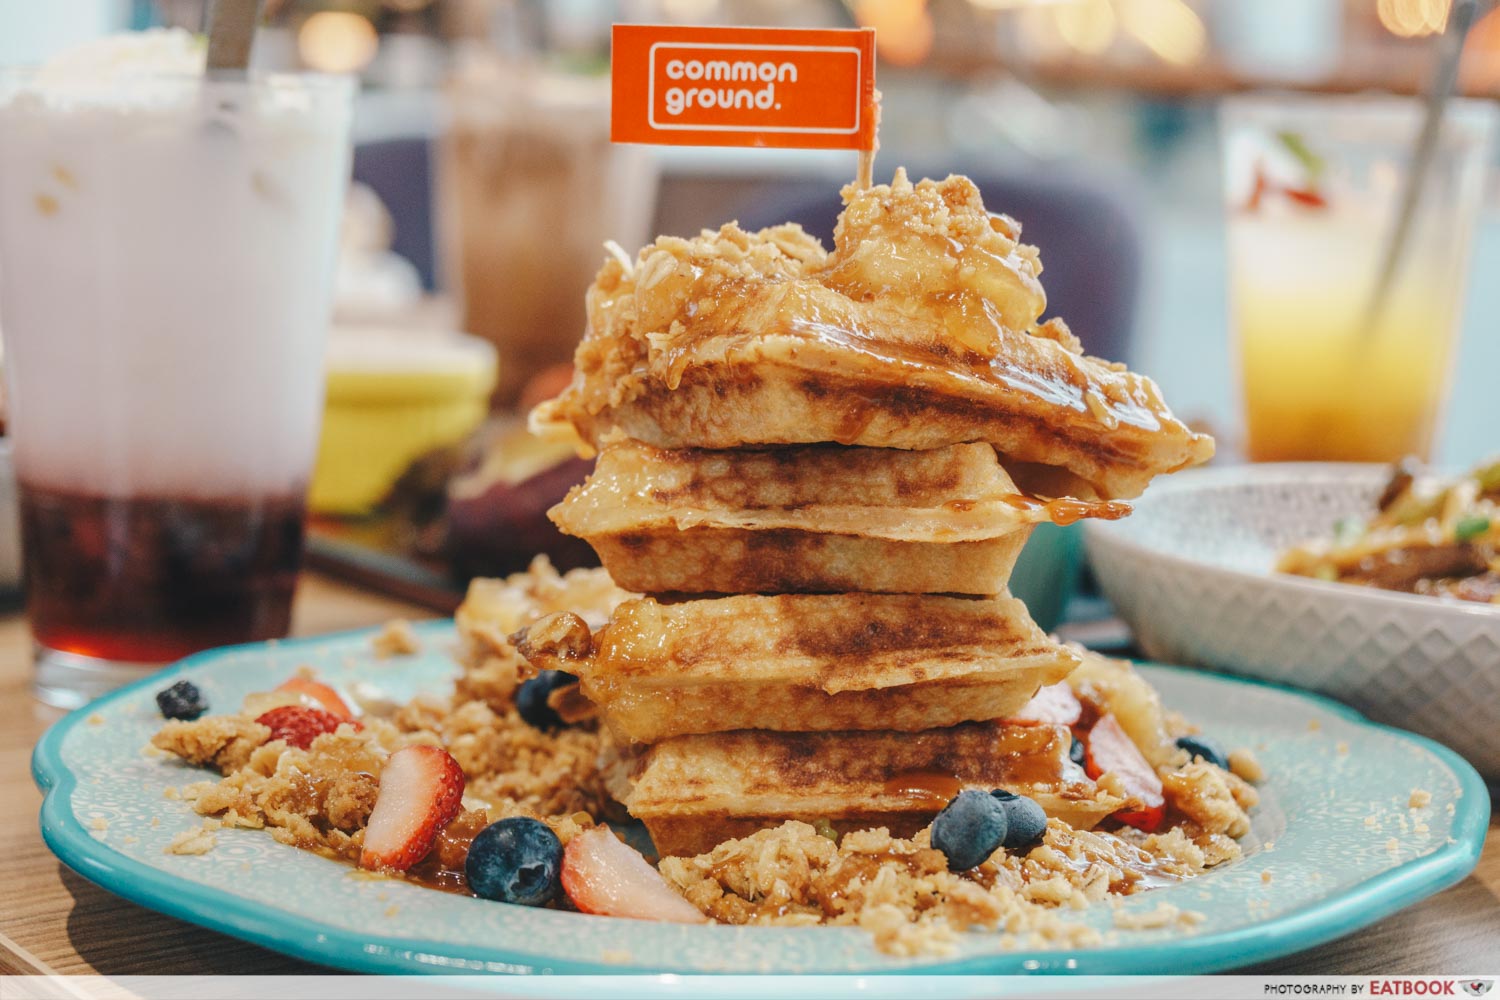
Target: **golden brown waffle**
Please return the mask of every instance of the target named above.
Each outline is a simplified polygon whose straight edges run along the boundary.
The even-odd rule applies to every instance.
[[[838,832],[884,826],[897,836],[907,836],[924,827],[959,789],[1006,789],[1032,797],[1052,816],[1084,830],[1122,806],[1125,800],[1101,790],[1066,758],[1072,737],[1066,727],[975,723],[917,733],[877,732],[790,733],[740,732],[678,737],[632,753],[618,754],[604,764],[605,779],[610,789],[648,829],[661,855],[687,855],[705,852],[717,844],[792,819],[826,819]]]
[[[603,720],[620,740],[648,743],[683,734],[745,729],[793,731],[876,729],[914,731],[1006,716],[1020,709],[1040,687],[1063,679],[1079,663],[1077,654],[1051,640],[1030,619],[1022,602],[1006,597],[980,600],[937,596],[844,594],[822,595],[740,596],[663,604],[649,598],[621,604],[609,624],[592,637],[590,654],[544,664],[535,635],[521,646],[535,665],[558,666],[580,676],[582,693],[597,706]],[[553,632],[571,651],[582,649],[585,630]]]
[[[922,452],[826,445],[735,451],[665,450],[623,439],[603,448],[593,475],[550,512],[563,531],[587,539],[619,586],[642,592],[739,593],[846,592],[993,594],[1004,591],[1011,570],[1033,524],[1053,518],[1049,508],[1022,495],[987,444],[970,443]],[[1128,505],[1078,503],[1068,513],[1121,515]]]

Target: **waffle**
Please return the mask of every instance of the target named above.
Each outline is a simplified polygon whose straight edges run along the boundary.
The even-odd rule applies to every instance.
[[[740,593],[845,592],[993,594],[1002,592],[1033,524],[1056,516],[1046,505],[1022,496],[988,444],[970,443],[923,452],[824,445],[736,451],[665,450],[631,441],[617,441],[603,448],[593,475],[550,512],[562,531],[587,539],[619,586],[643,592]],[[1077,513],[1120,517],[1129,506],[1118,503],[1077,504]]]
[[[1005,788],[1034,798],[1049,815],[1084,830],[1124,805],[1126,800],[1101,790],[1066,758],[1072,738],[1067,727],[974,723],[917,733],[873,732],[786,733],[741,732],[675,737],[635,753],[617,753],[603,765],[606,785],[648,829],[661,855],[692,855],[789,819],[825,819],[839,832],[885,826],[894,836],[909,836],[926,825],[959,790]]]
[[[989,442],[1023,490],[1049,496],[1127,498],[1139,495],[1153,476],[1207,461],[1214,444],[1173,417],[1151,380],[1084,354],[1061,321],[1038,322],[1045,305],[1036,250],[1019,243],[1019,226],[985,210],[976,187],[962,176],[912,185],[900,171],[891,185],[847,191],[832,255],[792,224],[750,234],[731,224],[692,240],[662,237],[634,260],[609,260],[588,294],[589,329],[576,354],[574,382],[561,396],[534,411],[535,428],[566,428],[597,446],[612,430],[663,448],[714,448],[830,442],[880,448],[931,449],[971,441]]]
[[[1062,680],[1078,663],[1077,654],[1051,640],[1031,621],[1022,602],[1008,597],[979,600],[938,596],[843,594],[821,595],[739,596],[664,604],[649,598],[625,603],[589,643],[580,622],[571,630],[551,630],[542,622],[520,644],[533,665],[557,667],[579,675],[582,692],[619,740],[649,743],[679,735],[745,729],[804,731],[877,729],[911,731],[1008,716],[1021,708],[1041,686]],[[544,635],[556,636],[563,662],[549,662],[540,646]],[[578,655],[587,644],[592,655]]]

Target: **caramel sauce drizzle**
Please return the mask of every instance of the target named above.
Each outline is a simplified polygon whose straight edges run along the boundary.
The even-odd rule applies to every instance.
[[[468,885],[464,867],[469,848],[474,838],[487,824],[485,813],[475,811],[461,813],[441,831],[433,848],[428,855],[399,877],[423,887],[461,895],[473,895]]]
[[[948,804],[963,788],[963,783],[957,775],[935,770],[914,770],[897,773],[885,781],[883,790],[885,794],[901,796],[918,801],[923,805],[939,810]]]
[[[1117,520],[1131,514],[1133,507],[1128,503],[1116,500],[1092,501],[1068,497],[1048,499],[1018,494],[1011,494],[998,498],[1001,502],[1015,509],[1029,512],[1044,511],[1053,523],[1064,526],[1074,523],[1084,518],[1096,518],[1106,520]]]
[[[426,888],[458,895],[470,896],[475,895],[470,891],[464,872],[447,868],[430,863],[431,856],[404,873],[404,880]]]

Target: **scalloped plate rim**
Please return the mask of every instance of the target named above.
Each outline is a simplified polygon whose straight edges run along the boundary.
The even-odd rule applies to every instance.
[[[68,733],[103,706],[233,651],[266,646],[263,642],[205,650],[106,695],[56,721],[37,743],[31,758],[32,776],[45,795],[39,817],[43,841],[64,864],[86,879],[123,898],[166,915],[314,963],[362,973],[454,973],[653,974],[612,964],[539,955],[517,948],[482,948],[343,930],[285,910],[272,909],[171,874],[125,856],[94,839],[70,809],[76,776],[62,760],[61,750]],[[1258,679],[1229,676],[1140,660],[1142,666],[1208,682],[1271,688],[1355,725],[1387,733],[1428,751],[1455,776],[1462,792],[1453,817],[1453,837],[1432,852],[1273,919],[1231,931],[1123,948],[1019,952],[913,964],[886,970],[861,970],[858,975],[985,974],[1000,957],[1011,961],[1024,956],[1041,964],[1026,973],[1139,974],[1159,972],[1168,961],[1178,974],[1221,971],[1288,955],[1354,932],[1462,880],[1477,865],[1488,826],[1490,805],[1487,787],[1474,768],[1452,750],[1424,737],[1371,721],[1353,709],[1324,696]],[[365,628],[276,641],[280,649],[370,636],[379,628]],[[418,634],[452,632],[451,619],[417,623]]]

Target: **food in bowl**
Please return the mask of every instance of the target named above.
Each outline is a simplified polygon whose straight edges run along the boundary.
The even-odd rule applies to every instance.
[[[1410,461],[1395,465],[1370,514],[1346,517],[1336,523],[1330,536],[1287,549],[1276,566],[1280,572],[1395,591],[1500,605],[1500,461],[1499,457],[1484,463],[1464,475],[1446,480],[1430,475]]]
[[[1500,744],[1492,737],[1500,723],[1500,616],[1493,605],[1331,583],[1274,570],[1282,555],[1354,511],[1372,510],[1391,474],[1387,466],[1343,463],[1252,463],[1193,470],[1152,491],[1131,516],[1117,522],[1088,521],[1085,528],[1088,556],[1102,589],[1149,659],[1248,676],[1327,695],[1380,722],[1419,733],[1453,748],[1487,776],[1500,777]]]

